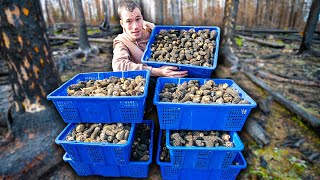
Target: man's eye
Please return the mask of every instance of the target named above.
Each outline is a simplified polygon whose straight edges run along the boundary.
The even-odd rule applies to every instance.
[[[128,20],[128,21],[125,22],[130,23],[132,22]]]
[[[135,19],[138,21],[139,21],[142,19],[140,18]]]

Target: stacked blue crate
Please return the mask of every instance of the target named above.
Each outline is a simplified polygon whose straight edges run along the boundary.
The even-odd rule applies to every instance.
[[[201,177],[201,179],[235,179],[239,172],[246,167],[246,162],[241,153],[244,147],[238,135],[235,131],[241,131],[246,120],[252,108],[256,107],[256,103],[232,80],[224,79],[183,78],[158,78],[154,99],[154,104],[157,106],[160,128],[166,130],[166,148],[169,149],[171,162],[161,162],[159,159],[159,151],[158,153],[157,162],[160,166],[163,179],[190,179],[190,177]],[[188,103],[183,103],[161,102],[159,95],[165,83],[171,83],[180,84],[190,80],[198,80],[200,85],[204,84],[207,80],[212,80],[217,84],[226,83],[237,90],[242,100],[246,100],[250,104],[210,104]],[[229,131],[233,147],[196,147],[172,146],[169,139],[172,130],[188,130],[207,131],[216,130]],[[158,147],[160,150],[160,143]]]
[[[246,168],[247,164],[241,152],[237,152],[235,156],[230,163],[226,167],[222,168],[214,168],[192,167],[178,168],[171,162],[164,162],[160,160],[160,155],[162,147],[161,146],[162,131],[160,131],[159,135],[157,155],[156,162],[160,167],[162,179],[167,180],[193,180],[196,176],[198,180],[199,179],[222,180],[232,180],[236,178],[239,173],[242,169]],[[220,164],[219,162],[211,162],[216,166]],[[199,163],[200,158],[194,161]],[[188,167],[191,164],[186,163]],[[181,149],[184,147],[180,147]]]
[[[171,162],[161,162],[157,156],[157,162],[160,166],[163,179],[189,179],[188,177],[196,176],[205,179],[235,179],[240,170],[246,167],[246,163],[241,153],[244,147],[238,135],[235,131],[241,131],[242,128],[252,108],[256,107],[256,103],[235,83],[231,80],[225,79],[180,78],[158,78],[154,99],[154,103],[157,107],[159,123],[161,128],[166,130],[166,148],[169,149]],[[161,102],[159,95],[165,84],[170,83],[180,84],[192,80],[198,80],[201,86],[208,80],[213,80],[216,84],[227,83],[229,87],[235,88],[239,93],[241,99],[246,100],[250,104],[211,104],[187,103],[183,103]],[[215,130],[230,131],[230,140],[234,146],[232,147],[196,147],[172,146],[169,139],[172,130],[201,130],[208,131]],[[239,165],[233,165],[235,161]],[[160,149],[160,143],[158,148]]]
[[[66,152],[63,159],[71,165],[79,176],[84,176],[97,175],[113,177],[125,177],[144,178],[148,176],[149,166],[152,162],[153,136],[154,126],[152,121],[147,120],[143,120],[144,110],[145,108],[150,72],[144,71],[108,72],[82,73],[75,76],[47,96],[48,99],[53,101],[61,116],[66,123],[70,123],[59,135],[56,139],[56,143],[62,145]],[[143,95],[137,96],[122,96],[116,97],[110,96],[68,96],[67,90],[70,85],[75,84],[81,81],[98,80],[102,80],[114,76],[121,78],[134,78],[139,75],[146,79],[146,83]],[[66,137],[76,127],[76,123],[117,123],[119,122],[129,124],[131,127],[127,142],[124,144],[117,144],[101,142],[91,142],[67,141]],[[136,123],[146,123],[150,128],[151,137],[150,135],[149,157],[149,161],[130,161],[131,150],[135,131]]]
[[[144,178],[148,177],[149,167],[152,161],[153,141],[154,123],[150,120],[144,120],[143,123],[145,123],[149,126],[151,131],[149,151],[149,161],[130,161],[130,159],[126,162],[122,162],[109,164],[110,161],[99,161],[92,162],[91,159],[88,161],[83,161],[79,162],[75,159],[70,157],[68,152],[64,155],[63,160],[67,162],[72,166],[76,173],[80,176],[86,176],[97,175],[109,177],[125,177],[140,178]],[[131,145],[129,146],[130,152],[122,152],[130,158],[131,153]],[[116,149],[121,149],[116,145],[111,145],[109,146]],[[110,156],[115,156],[111,153],[103,156],[107,158]]]
[[[213,70],[216,68],[219,47],[220,35],[220,28],[212,26],[155,26],[150,37],[141,62],[153,67],[160,67],[165,65],[178,67],[179,69],[188,71],[188,77],[194,78],[158,78],[153,102],[157,106],[158,116],[160,127],[160,136],[159,138],[157,162],[160,166],[163,179],[190,179],[196,177],[199,179],[235,179],[240,170],[246,168],[246,162],[241,153],[244,147],[238,135],[235,131],[241,131],[246,120],[252,108],[256,107],[256,103],[233,81],[228,79],[209,79]],[[163,30],[173,30],[186,30],[193,29],[196,31],[207,29],[217,31],[217,36],[213,43],[214,47],[211,67],[193,66],[195,65],[173,63],[154,61],[148,61],[152,57],[151,46],[155,41],[157,35]],[[237,90],[242,100],[246,100],[250,104],[215,104],[183,103],[161,102],[159,96],[165,84],[168,83],[182,84],[184,82],[191,80],[198,80],[201,86],[208,80],[212,80],[217,84],[227,83],[229,87],[231,87]],[[181,146],[172,146],[169,141],[171,130],[185,130],[208,131],[214,130],[229,131],[233,147],[199,147],[193,146],[189,147]],[[159,158],[161,146],[160,143],[162,130],[166,130],[166,148],[169,150],[171,162],[161,162]]]

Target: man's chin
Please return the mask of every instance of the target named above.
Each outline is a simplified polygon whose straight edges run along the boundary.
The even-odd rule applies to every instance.
[[[139,39],[141,37],[141,33],[137,35],[135,34],[131,34],[131,37],[135,39]]]

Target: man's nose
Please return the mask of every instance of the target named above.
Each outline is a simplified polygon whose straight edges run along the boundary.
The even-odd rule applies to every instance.
[[[138,28],[138,24],[135,20],[133,23],[133,29],[137,29]]]

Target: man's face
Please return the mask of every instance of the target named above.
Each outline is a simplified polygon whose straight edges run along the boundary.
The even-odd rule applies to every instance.
[[[124,10],[123,10],[121,14],[121,18],[120,23],[126,33],[130,35],[129,36],[135,40],[139,39],[141,37],[143,25],[143,18],[141,14],[141,11],[137,8],[136,8],[131,12]]]

